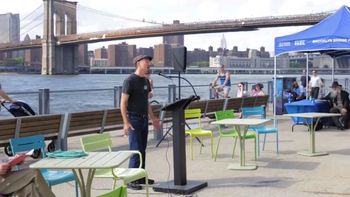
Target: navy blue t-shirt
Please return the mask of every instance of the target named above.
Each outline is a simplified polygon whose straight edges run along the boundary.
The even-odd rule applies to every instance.
[[[148,114],[148,95],[151,90],[149,82],[147,78],[143,77],[141,77],[133,73],[128,77],[124,80],[122,91],[124,94],[128,94],[129,96],[127,110],[129,112],[146,115]]]

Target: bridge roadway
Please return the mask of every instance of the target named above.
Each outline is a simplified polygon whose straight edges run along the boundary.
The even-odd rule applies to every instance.
[[[149,37],[154,37],[170,35],[187,34],[213,33],[220,32],[254,31],[260,28],[265,28],[289,26],[295,26],[312,25],[317,23],[332,13],[330,12],[322,12],[322,13],[298,15],[276,16],[252,18],[248,18],[229,20],[225,20],[201,22],[187,23],[176,24],[157,26],[139,27],[108,31],[88,33],[76,34],[61,36],[56,37],[56,45],[65,45],[89,43],[94,43],[104,41],[138,38]],[[21,49],[38,48],[42,47],[42,42],[41,38],[36,40],[24,41],[17,43],[12,43],[0,44],[0,51],[17,50]]]

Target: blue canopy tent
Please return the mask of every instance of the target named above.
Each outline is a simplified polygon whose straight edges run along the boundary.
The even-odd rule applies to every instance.
[[[346,6],[342,6],[341,8],[331,15],[321,21],[315,25],[308,28],[300,32],[285,36],[275,38],[275,48],[274,71],[274,117],[276,112],[276,72],[277,68],[276,61],[276,57],[283,54],[291,52],[318,52],[329,55],[333,58],[332,75],[332,79],[334,82],[334,58],[346,55],[350,55],[350,9]],[[307,60],[307,71],[308,69],[308,55],[306,56]]]

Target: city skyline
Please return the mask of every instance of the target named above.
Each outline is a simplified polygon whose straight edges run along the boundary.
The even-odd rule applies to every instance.
[[[156,21],[160,23],[172,23],[173,20],[180,20],[180,22],[194,22],[229,19],[284,15],[293,14],[304,14],[335,10],[348,2],[344,0],[308,0],[296,3],[290,0],[282,0],[278,1],[274,0],[262,1],[245,0],[245,1],[238,0],[234,2],[226,0],[222,0],[214,1],[210,0],[204,1],[195,0],[193,1],[181,0],[174,2],[152,1],[152,3],[136,0],[131,3],[123,2],[123,7],[118,7],[117,1],[107,0],[94,1],[90,0],[78,1],[78,5],[81,5],[117,15],[137,19],[144,19],[150,21]],[[250,48],[259,48],[264,45],[267,51],[273,52],[274,37],[285,35],[299,31],[308,27],[304,26],[302,27],[292,27],[263,29],[255,32],[246,32],[224,33],[227,43],[227,48],[231,50],[233,46],[237,46],[241,49]],[[92,13],[84,12],[78,7],[78,33],[143,26],[148,25],[139,22],[124,20],[117,20],[103,16],[99,16]],[[191,50],[198,48],[207,50],[209,46],[213,46],[214,49],[219,48],[222,36],[222,32],[213,34],[205,34],[185,35],[185,45]],[[0,13],[4,13],[11,12],[20,14],[21,19],[42,4],[42,0],[32,0],[29,2],[17,0],[9,1],[5,0],[0,8]],[[162,43],[162,36],[155,38],[148,38],[96,43],[89,46],[89,50],[118,43],[125,41],[129,44],[137,45],[137,47],[150,47]],[[42,30],[40,29],[35,32],[31,32],[31,39],[36,34],[41,34]],[[93,18],[96,20],[92,21],[88,18]]]

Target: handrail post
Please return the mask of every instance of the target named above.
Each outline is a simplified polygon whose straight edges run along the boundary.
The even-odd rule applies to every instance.
[[[212,83],[210,83],[209,86],[209,99],[215,99],[215,90],[212,86]]]
[[[269,102],[272,102],[272,99],[274,95],[273,90],[274,90],[273,85],[273,81],[268,81],[268,88]]]
[[[175,102],[176,98],[176,85],[172,84],[169,84],[168,87],[168,103],[170,103]]]
[[[39,89],[39,114],[49,114],[50,112],[50,90],[48,89]]]
[[[122,91],[122,86],[115,86],[114,89],[114,100],[113,98],[114,102],[114,108],[120,108],[121,99]]]

